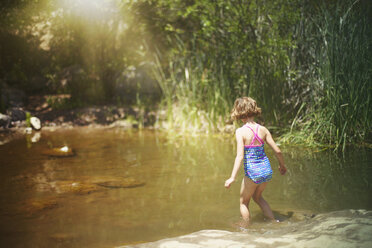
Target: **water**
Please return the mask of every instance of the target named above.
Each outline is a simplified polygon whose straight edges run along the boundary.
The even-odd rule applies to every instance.
[[[31,136],[0,146],[0,247],[106,247],[152,241],[185,234],[204,229],[236,230],[235,224],[240,218],[238,202],[240,184],[243,174],[242,170],[239,179],[229,190],[224,188],[224,182],[230,175],[235,155],[234,136],[215,135],[199,137],[184,137],[172,138],[164,134],[149,130],[140,131],[113,129],[74,128],[69,130],[43,131],[40,140],[36,143],[31,143]],[[273,179],[263,194],[275,212],[314,213],[345,209],[371,209],[371,150],[359,148],[351,149],[342,157],[326,151],[317,151],[292,147],[281,147],[289,170],[285,177],[279,174],[273,153],[265,147],[274,171]],[[59,182],[86,182],[93,181],[97,178],[128,178],[146,183],[142,186],[130,188],[111,188],[99,187],[97,192],[77,194],[73,192],[56,192],[55,185]],[[76,150],[76,157],[56,158],[44,155],[45,151],[51,147],[61,147],[66,145]],[[250,208],[253,214],[252,230],[271,229],[270,224],[265,223],[257,206],[252,202]],[[295,220],[290,218],[287,223]]]

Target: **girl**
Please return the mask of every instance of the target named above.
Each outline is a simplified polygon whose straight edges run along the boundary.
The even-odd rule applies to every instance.
[[[261,109],[257,106],[256,101],[249,97],[245,97],[236,99],[231,115],[232,119],[237,120],[241,120],[246,124],[236,130],[237,152],[234,165],[231,176],[228,180],[225,181],[225,187],[229,188],[231,184],[235,181],[237,173],[244,158],[244,168],[245,176],[242,181],[240,193],[240,210],[243,220],[249,223],[250,215],[249,208],[249,204],[251,197],[260,207],[266,217],[273,221],[275,221],[271,208],[262,196],[262,194],[269,181],[272,177],[272,170],[268,159],[264,151],[264,142],[266,142],[274,151],[279,163],[279,170],[282,175],[286,174],[286,169],[282,155],[280,150],[274,141],[269,131],[264,127],[254,122],[254,117],[261,114]]]

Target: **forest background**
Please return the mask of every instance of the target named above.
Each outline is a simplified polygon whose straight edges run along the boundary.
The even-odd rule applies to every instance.
[[[237,96],[252,96],[264,110],[260,120],[280,136],[280,142],[311,145],[324,145],[342,150],[349,144],[371,144],[372,6],[371,0],[267,0],[263,1],[253,0],[97,0],[6,0],[0,2],[0,89],[11,87],[21,89],[28,95],[41,94],[45,95],[66,94],[71,97],[51,103],[55,108],[65,109],[91,105],[101,105],[110,104],[140,107],[146,111],[164,109],[169,128],[189,132],[201,130],[214,131],[222,130],[229,121],[229,113]],[[9,107],[1,100],[0,113]]]

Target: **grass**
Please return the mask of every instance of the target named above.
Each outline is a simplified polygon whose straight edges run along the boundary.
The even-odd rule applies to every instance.
[[[366,13],[371,13],[371,7],[365,9],[359,1],[348,1],[347,4],[336,3],[334,10],[324,6],[320,6],[320,13],[314,21],[319,32],[320,48],[317,57],[319,61],[319,74],[313,76],[322,79],[312,86],[317,90],[316,95],[321,96],[318,101],[311,102],[311,106],[302,112],[301,120],[296,116],[288,133],[282,136],[282,142],[306,143],[312,145],[326,145],[336,150],[345,150],[347,144],[365,142],[371,134],[371,86],[372,64],[370,59],[372,55],[371,26]]]
[[[163,92],[163,105],[167,110],[167,118],[170,129],[194,133],[202,131],[208,132],[222,130],[228,121],[229,112],[236,97],[248,95],[256,99],[264,111],[265,125],[279,126],[284,134],[280,138],[280,143],[290,143],[321,147],[330,147],[336,150],[345,150],[347,144],[366,142],[371,135],[371,85],[372,65],[371,61],[372,53],[372,29],[368,14],[372,13],[370,4],[362,1],[344,1],[315,7],[310,15],[305,17],[309,25],[303,25],[304,32],[294,33],[294,41],[275,34],[275,27],[271,34],[265,33],[265,18],[262,22],[261,35],[262,42],[243,47],[232,38],[230,43],[216,44],[210,47],[197,46],[197,38],[188,42],[175,35],[173,42],[177,52],[172,53],[166,60],[157,53],[154,74]],[[291,51],[299,50],[296,41],[305,50],[312,53],[309,59],[303,61],[300,53],[290,56]],[[282,39],[273,45],[267,45],[268,41],[273,42],[273,38]],[[300,37],[305,34],[306,42]],[[301,78],[300,73],[307,76]],[[238,53],[230,51],[242,51]]]

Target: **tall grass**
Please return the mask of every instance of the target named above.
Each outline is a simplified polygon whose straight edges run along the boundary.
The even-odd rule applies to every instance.
[[[318,70],[314,69],[313,81],[310,85],[313,92],[317,97],[313,101],[307,102],[307,106],[298,114],[299,118],[295,118],[289,133],[282,137],[282,141],[300,143],[321,144],[344,150],[348,143],[367,141],[371,134],[371,107],[372,43],[372,26],[370,21],[371,5],[366,1],[347,1],[330,6],[322,5],[319,9],[319,13],[313,20],[318,33],[317,40],[313,40],[312,50],[316,50],[316,57]]]
[[[317,2],[301,1],[289,2],[282,0],[265,5],[258,1],[252,2],[238,1],[242,5],[235,5],[228,1],[218,1],[219,4],[209,5],[207,10],[198,12],[198,20],[209,24],[191,34],[171,33],[168,40],[172,48],[165,59],[158,53],[156,58],[155,76],[162,90],[168,111],[169,126],[184,131],[195,132],[209,130],[221,130],[229,119],[229,112],[235,99],[241,96],[250,96],[256,99],[263,110],[263,116],[260,121],[269,126],[279,126],[282,131],[281,142],[288,143],[296,143],[319,146],[324,145],[344,150],[348,143],[367,141],[371,134],[371,97],[372,49],[371,4],[367,1],[352,0],[332,2]]]
[[[230,88],[223,85],[227,82],[220,75],[211,74],[205,66],[201,58],[197,55],[190,57],[175,57],[169,60],[168,66],[161,66],[159,56],[156,57],[157,66],[155,67],[154,74],[162,90],[167,111],[167,118],[169,123],[169,127],[178,129],[184,132],[188,132],[195,133],[201,131],[210,131],[221,130],[224,125],[224,119],[229,110],[232,102],[228,100],[229,92],[225,92]],[[178,41],[182,47],[183,41]],[[214,82],[219,82],[217,86]]]
[[[275,125],[282,121],[288,122],[293,116],[293,111],[288,111],[299,107],[298,103],[294,105],[286,100],[289,96],[294,96],[296,89],[292,90],[288,67],[290,62],[286,52],[291,45],[291,26],[296,18],[289,18],[278,3],[289,4],[284,0],[271,5],[264,5],[259,2],[245,1],[238,1],[239,5],[229,1],[219,1],[215,4],[211,4],[205,9],[199,6],[198,11],[198,20],[206,25],[192,35],[170,34],[169,38],[172,49],[169,56],[165,59],[158,52],[156,62],[155,76],[162,90],[167,107],[170,126],[186,131],[208,130],[210,131],[221,130],[229,119],[229,113],[235,98],[243,96],[252,96],[258,101],[264,110],[264,117],[265,121]]]

